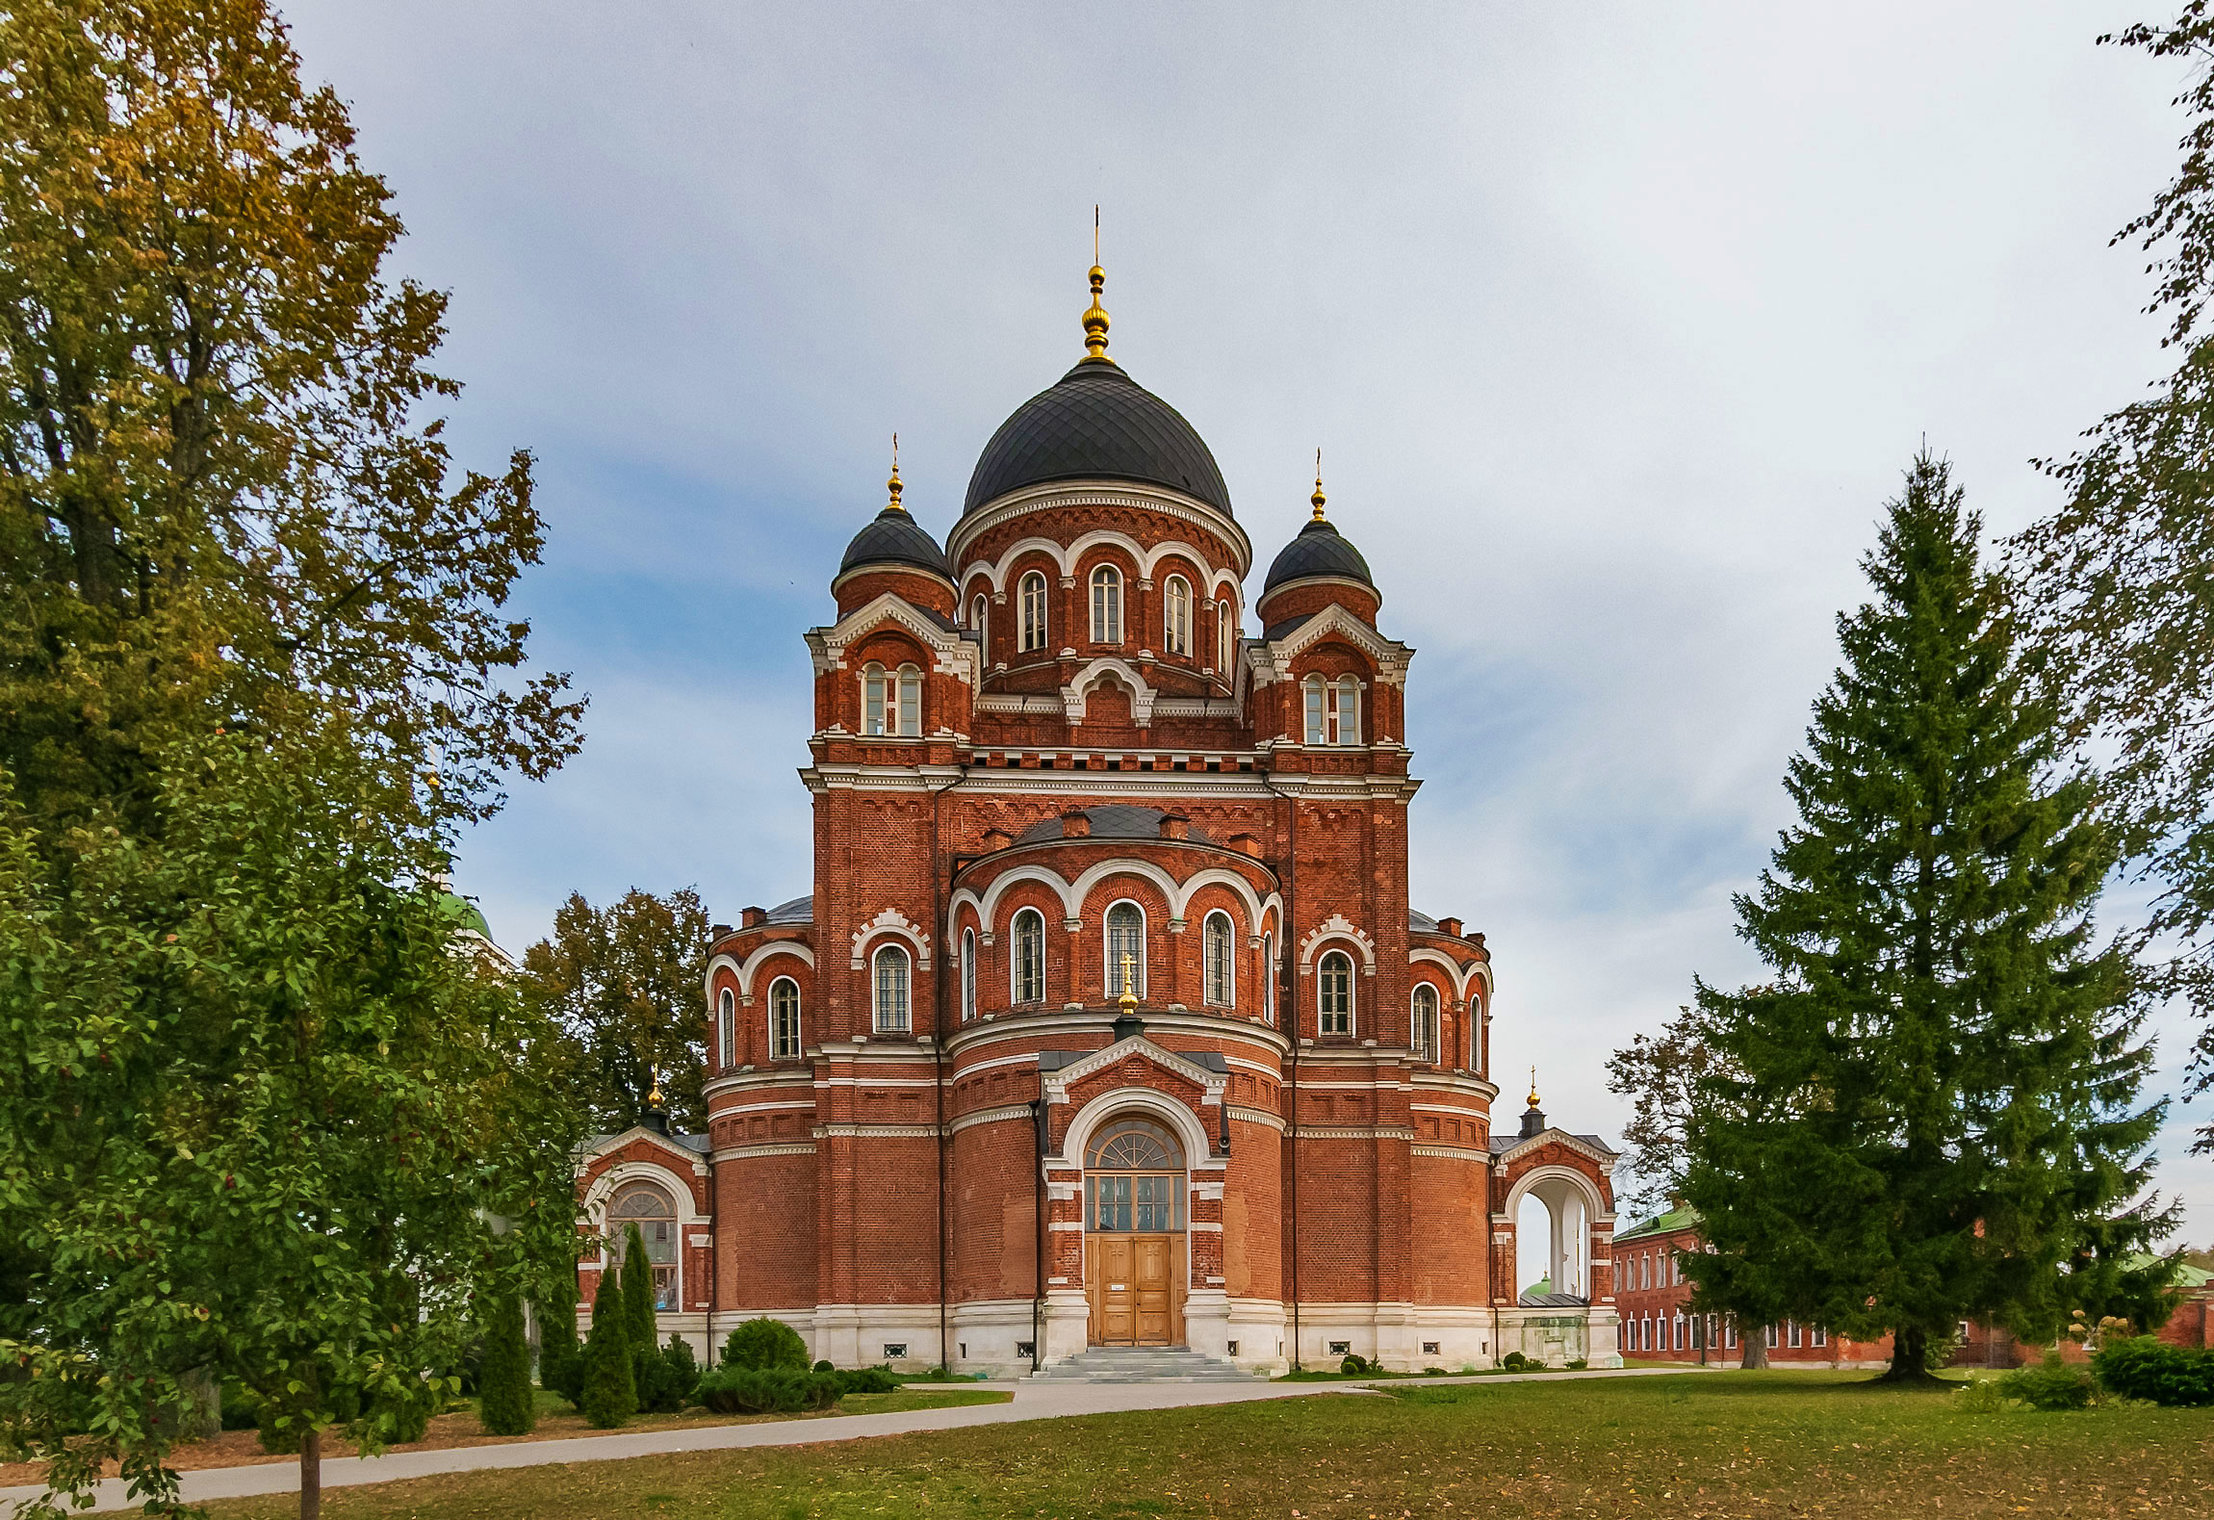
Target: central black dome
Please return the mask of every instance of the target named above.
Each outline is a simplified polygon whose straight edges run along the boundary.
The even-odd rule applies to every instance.
[[[1060,480],[1101,478],[1133,481],[1168,487],[1231,514],[1229,495],[1213,456],[1192,426],[1174,408],[1136,383],[1118,365],[1103,359],[1082,360],[1053,386],[1024,403],[996,431],[981,453],[967,492],[964,515],[1014,490]]]

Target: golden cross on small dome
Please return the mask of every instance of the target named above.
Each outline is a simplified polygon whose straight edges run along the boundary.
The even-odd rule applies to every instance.
[[[1323,491],[1321,469],[1321,450],[1318,446],[1316,453],[1316,471],[1315,488],[1311,500],[1314,521],[1320,522],[1326,520],[1324,509],[1326,497]]]
[[[1123,988],[1119,1003],[1126,1010],[1134,1009],[1139,1001],[1134,989],[1134,957],[1127,950],[1122,956],[1121,965]]]
[[[889,493],[888,510],[905,511],[901,501],[902,485],[898,467],[898,438],[896,431],[892,436],[892,464],[891,473],[887,483]]]
[[[661,1108],[664,1103],[664,1096],[656,1074],[653,1078],[648,1098],[649,1107],[656,1109]]]
[[[1532,1110],[1539,1107],[1540,1100],[1535,1077],[1535,1069],[1534,1064],[1531,1068],[1531,1084],[1528,1096],[1528,1105]]]
[[[1102,304],[1104,272],[1099,262],[1099,209],[1095,204],[1095,261],[1089,272],[1091,303],[1082,316],[1087,359],[1113,363],[1106,353],[1110,318]]]

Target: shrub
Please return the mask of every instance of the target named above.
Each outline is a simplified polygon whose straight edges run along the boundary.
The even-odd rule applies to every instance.
[[[1566,1362],[1566,1370],[1577,1371],[1585,1370],[1588,1365],[1588,1361],[1584,1359],[1576,1359]]]
[[[509,1436],[528,1434],[535,1427],[535,1403],[530,1381],[529,1355],[520,1300],[504,1294],[492,1302],[486,1321],[483,1348],[478,1371],[478,1416],[485,1429],[492,1434]]]
[[[813,1365],[813,1371],[820,1373],[829,1373],[837,1370],[832,1362],[826,1359],[819,1359]]]
[[[905,1380],[891,1371],[887,1365],[828,1373],[839,1381],[842,1393],[885,1393],[897,1390]],[[817,1363],[817,1372],[821,1373],[828,1364]]]
[[[225,1379],[221,1386],[220,1418],[223,1430],[241,1430],[257,1428],[260,1402],[236,1379]]]
[[[731,1332],[721,1353],[721,1363],[726,1366],[759,1370],[784,1368],[805,1372],[809,1367],[806,1344],[795,1329],[779,1320],[763,1317],[746,1321]]]
[[[1519,1371],[1534,1365],[1540,1366],[1543,1364],[1535,1364],[1520,1351],[1509,1351],[1500,1362],[1501,1367],[1507,1370]]]
[[[2117,1395],[2175,1407],[2214,1405],[2214,1350],[2196,1350],[2169,1345],[2149,1336],[2109,1341],[2094,1357],[2091,1365],[2102,1387]]]
[[[748,1368],[726,1362],[701,1374],[694,1397],[711,1411],[728,1414],[794,1413],[832,1408],[842,1396],[841,1375],[789,1368]]]
[[[623,1424],[638,1408],[633,1360],[628,1339],[628,1325],[615,1272],[602,1273],[597,1291],[592,1326],[584,1351],[584,1370],[578,1408],[596,1428],[614,1428]]]
[[[1450,1375],[1445,1368],[1437,1366],[1430,1366],[1422,1369],[1422,1375],[1429,1377],[1442,1377]]]
[[[694,1394],[701,1372],[697,1358],[688,1342],[679,1335],[672,1334],[662,1353],[668,1376],[674,1389],[679,1409],[694,1401]]]
[[[1343,1359],[1340,1366],[1341,1373],[1349,1375],[1371,1375],[1377,1370],[1372,1362],[1357,1354],[1348,1354]]]
[[[2065,1363],[2056,1349],[2047,1353],[2041,1365],[2017,1369],[1993,1381],[2000,1397],[2018,1401],[2032,1409],[2045,1410],[2081,1409],[2089,1405],[2096,1390],[2090,1375],[2080,1367]]]

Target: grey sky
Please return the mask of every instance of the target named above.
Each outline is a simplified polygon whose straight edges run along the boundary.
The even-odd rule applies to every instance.
[[[942,536],[991,428],[1077,356],[1093,203],[1102,204],[1115,355],[1208,438],[1263,564],[1303,517],[1313,449],[1323,446],[1333,516],[1375,567],[1388,631],[1413,643],[1414,905],[1487,932],[1499,978],[1494,1059],[1509,1098],[1532,1062],[1556,1120],[1614,1134],[1603,1056],[1686,999],[1694,971],[1726,983],[1753,973],[1729,911],[1789,814],[1778,780],[1834,659],[1833,614],[1862,594],[1856,561],[1919,439],[1946,453],[1995,532],[2012,531],[2053,499],[2028,459],[2054,453],[2161,369],[2138,256],[2105,244],[2173,169],[2175,69],[2091,41],[2140,13],[2101,4],[929,7],[382,3],[291,6],[309,75],[335,83],[411,229],[406,267],[456,294],[446,367],[468,383],[455,434],[473,464],[532,446],[553,542],[525,598],[546,661],[575,671],[595,700],[586,755],[469,841],[458,874],[511,947],[542,936],[562,895],[698,883],[718,918],[807,891],[809,670],[799,631],[825,619],[838,549],[881,500],[889,433],[900,431],[908,504]],[[2191,1201],[2190,1237],[2214,1237],[2214,1164],[2183,1155],[2205,1105],[2177,1111],[2162,1178]],[[2169,1022],[2161,1080],[2176,1091],[2186,1031]]]

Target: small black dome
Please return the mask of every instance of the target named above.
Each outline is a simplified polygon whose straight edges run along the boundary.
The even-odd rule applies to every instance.
[[[951,574],[945,555],[934,539],[902,508],[886,507],[850,541],[840,564],[840,575],[866,564],[887,563],[910,565],[950,580]]]
[[[1230,514],[1229,495],[1213,456],[1192,426],[1173,407],[1140,386],[1112,361],[1082,360],[1055,385],[1024,403],[1000,426],[982,451],[967,491],[964,514],[1014,490],[1051,481],[1086,478],[1129,480],[1169,487]]]
[[[1310,520],[1272,562],[1264,583],[1263,596],[1287,582],[1310,577],[1332,576],[1351,580],[1374,589],[1371,572],[1359,550],[1340,534],[1332,522],[1319,518]]]

